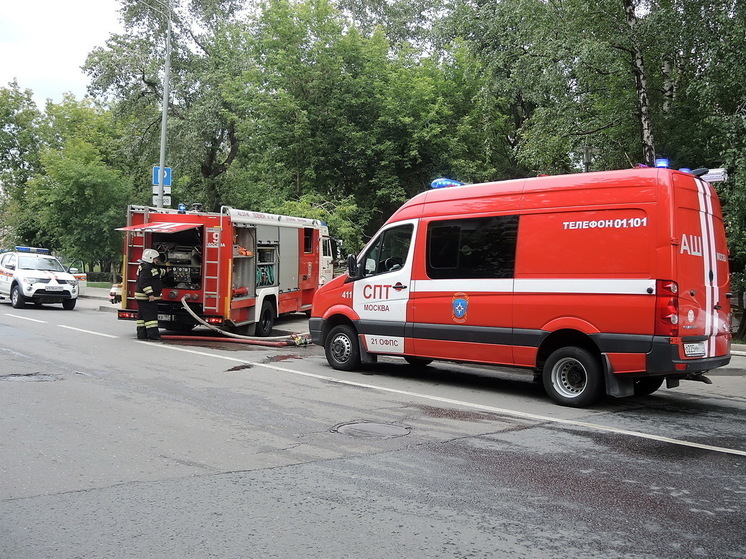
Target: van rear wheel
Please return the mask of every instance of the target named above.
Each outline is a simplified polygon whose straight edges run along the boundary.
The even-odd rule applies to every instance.
[[[335,369],[346,371],[352,371],[358,368],[361,363],[359,342],[356,331],[349,325],[342,324],[334,327],[326,338],[325,345],[325,351],[328,363]]]
[[[602,369],[599,360],[591,353],[583,348],[575,347],[566,347],[554,351],[547,360],[543,369],[543,384],[548,395],[558,404],[573,407],[583,407],[593,404],[601,397],[604,387]]]

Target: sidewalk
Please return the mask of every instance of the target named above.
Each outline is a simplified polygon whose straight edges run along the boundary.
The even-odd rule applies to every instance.
[[[85,294],[80,296],[86,298],[98,298],[102,299],[109,300],[109,288],[85,287]]]

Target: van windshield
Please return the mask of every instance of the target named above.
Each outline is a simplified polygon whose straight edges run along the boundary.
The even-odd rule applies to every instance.
[[[370,276],[401,269],[406,262],[414,227],[409,224],[385,230],[368,249],[362,259],[364,267],[363,276]]]

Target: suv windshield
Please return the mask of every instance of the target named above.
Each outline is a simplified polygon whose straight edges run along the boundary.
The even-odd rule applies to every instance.
[[[65,270],[58,260],[53,257],[42,257],[20,256],[18,269],[47,271],[64,272]]]

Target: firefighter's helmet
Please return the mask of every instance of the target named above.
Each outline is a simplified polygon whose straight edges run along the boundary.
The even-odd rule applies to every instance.
[[[154,260],[158,259],[160,255],[158,251],[154,249],[144,249],[141,260],[148,263],[153,263]]]

